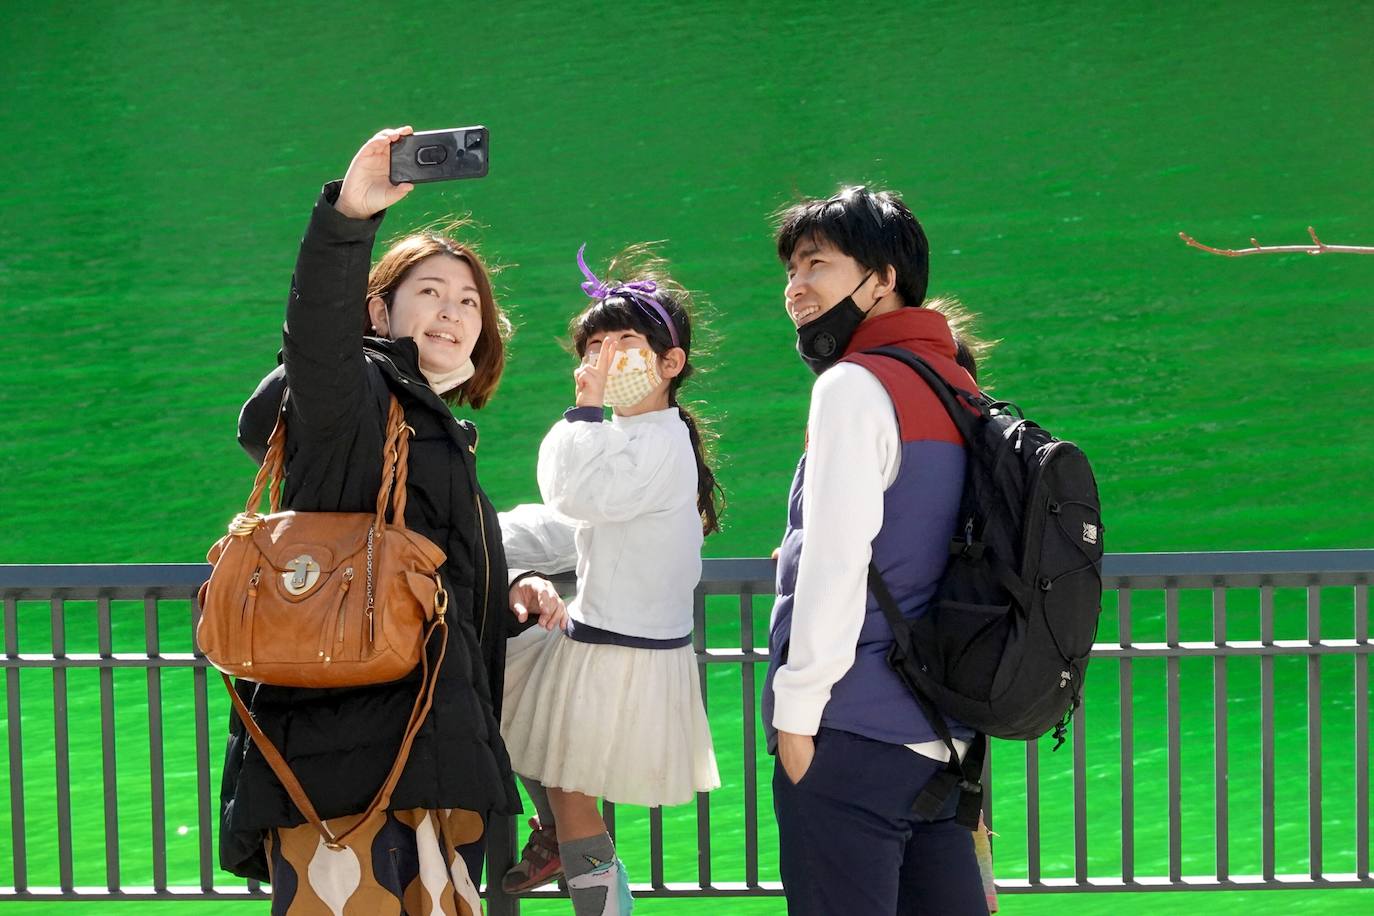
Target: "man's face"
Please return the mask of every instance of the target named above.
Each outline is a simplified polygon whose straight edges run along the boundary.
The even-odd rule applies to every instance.
[[[799,327],[817,318],[852,294],[859,308],[864,311],[872,302],[872,296],[864,290],[854,291],[869,272],[853,258],[842,253],[825,239],[813,236],[800,240],[787,264],[787,283],[785,289],[785,308],[794,325]]]

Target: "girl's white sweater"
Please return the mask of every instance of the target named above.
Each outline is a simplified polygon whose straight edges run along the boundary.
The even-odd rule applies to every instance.
[[[541,443],[537,473],[543,504],[523,504],[500,516],[507,561],[512,570],[537,570],[548,575],[576,569],[577,595],[567,606],[573,621],[620,634],[655,639],[675,639],[693,631],[692,595],[701,575],[702,524],[697,508],[697,466],[688,431],[676,407],[628,417],[616,416],[609,422],[559,420]]]

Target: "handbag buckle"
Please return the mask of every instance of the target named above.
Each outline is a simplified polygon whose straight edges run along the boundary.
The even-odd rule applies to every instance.
[[[309,554],[303,554],[286,563],[287,572],[282,572],[283,587],[288,593],[298,596],[310,590],[318,580],[320,575],[320,566]]]

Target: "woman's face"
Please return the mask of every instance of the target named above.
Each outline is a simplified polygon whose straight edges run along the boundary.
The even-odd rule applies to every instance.
[[[426,258],[414,266],[394,292],[390,310],[378,296],[369,301],[369,315],[379,335],[393,339],[412,337],[417,344],[421,368],[433,374],[441,375],[458,369],[470,358],[482,328],[481,300],[471,268],[466,262],[447,255],[437,254]]]

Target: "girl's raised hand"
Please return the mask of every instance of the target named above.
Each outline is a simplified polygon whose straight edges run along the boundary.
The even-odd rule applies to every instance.
[[[366,219],[396,203],[413,189],[413,184],[392,185],[389,176],[390,148],[393,143],[414,132],[410,125],[395,129],[385,129],[376,134],[363,145],[354,157],[345,176],[340,195],[334,207],[342,214],[354,219]]]
[[[604,407],[606,381],[614,358],[618,350],[619,338],[608,336],[602,340],[597,356],[592,363],[579,366],[574,372],[576,390],[575,407]]]

